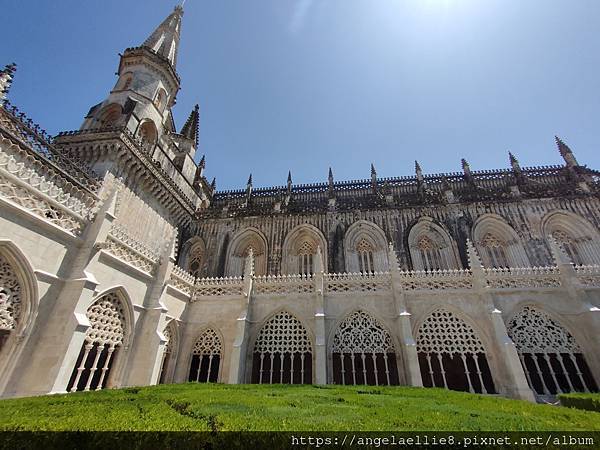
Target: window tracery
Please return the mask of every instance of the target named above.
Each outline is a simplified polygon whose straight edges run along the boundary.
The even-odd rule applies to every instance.
[[[557,242],[569,257],[573,264],[578,265],[583,265],[584,263],[577,246],[576,242],[566,231],[562,230],[556,230],[551,234]]]
[[[495,235],[491,233],[487,233],[481,241],[481,245],[484,251],[483,258],[488,261],[490,267],[499,268],[509,267],[506,251],[507,244]]]
[[[261,384],[266,383],[271,384],[275,383],[290,384],[303,384],[312,382],[312,348],[308,334],[306,330],[299,320],[289,313],[284,311],[277,314],[264,325],[259,334],[254,347],[253,356],[252,382]]]
[[[122,346],[125,335],[125,313],[123,305],[117,294],[113,292],[103,296],[90,306],[86,314],[90,322],[80,354],[67,389],[72,392],[77,391],[99,390],[105,387],[117,350]]]
[[[597,386],[586,362],[580,347],[573,337],[565,328],[546,313],[531,306],[526,306],[512,318],[507,327],[508,333],[515,344],[525,373],[530,386],[538,395],[542,396],[574,391],[597,391]]]
[[[298,273],[302,275],[309,275],[313,273],[313,256],[316,252],[316,248],[314,248],[314,244],[308,241],[303,241],[297,250],[298,264]]]
[[[440,251],[441,249],[434,241],[427,236],[421,236],[417,242],[417,247],[419,251],[424,270],[440,270],[447,269],[448,267]]]
[[[6,339],[11,331],[15,329],[20,318],[22,303],[22,288],[16,273],[10,263],[0,254],[0,351]]]
[[[385,329],[376,319],[364,311],[357,311],[345,318],[340,324],[334,336],[332,347],[333,374],[334,382],[340,384],[394,385],[399,384],[395,351],[390,334]]]
[[[359,260],[359,272],[364,273],[374,273],[375,269],[374,264],[374,250],[370,243],[363,239],[359,243],[356,248]]]
[[[222,358],[222,342],[220,337],[216,330],[209,328],[202,333],[195,343],[192,352],[192,358],[189,376],[189,381],[204,382],[217,382],[219,376],[220,362]]]
[[[445,309],[439,309],[432,312],[419,327],[416,340],[423,383],[426,387],[437,386],[457,390],[481,393],[494,393],[495,389],[487,361],[485,349],[480,339],[469,325]]]
[[[203,274],[204,270],[204,261],[205,257],[204,246],[202,243],[195,243],[190,249],[188,259],[188,270],[193,277],[197,278],[201,278]]]

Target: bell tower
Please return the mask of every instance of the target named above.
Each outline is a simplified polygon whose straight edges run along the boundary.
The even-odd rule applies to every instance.
[[[182,6],[176,6],[174,10],[150,35],[141,46],[127,48],[121,56],[117,74],[118,78],[114,87],[105,100],[90,109],[82,125],[81,130],[110,128],[126,126],[128,130],[148,144],[158,143],[164,135],[175,131],[171,108],[175,103],[180,86],[180,79],[176,72],[176,67],[183,11]]]

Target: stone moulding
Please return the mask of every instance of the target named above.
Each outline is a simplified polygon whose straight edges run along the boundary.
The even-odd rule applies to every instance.
[[[120,227],[113,225],[105,242],[99,245],[100,249],[104,250],[117,258],[149,275],[153,275],[158,264],[159,260],[159,255],[149,249],[141,243],[132,238]]]

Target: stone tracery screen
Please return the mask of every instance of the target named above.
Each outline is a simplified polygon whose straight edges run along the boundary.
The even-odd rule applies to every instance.
[[[571,334],[563,327],[546,313],[531,306],[526,306],[512,318],[507,327],[509,335],[515,344],[529,384],[538,396],[545,396],[574,391],[597,391],[598,388],[586,362],[581,349]]]
[[[222,357],[222,342],[218,333],[214,329],[210,328],[202,333],[196,342],[192,351],[192,358],[188,380],[199,382],[218,382],[220,365]]]
[[[359,242],[356,249],[358,257],[359,263],[359,272],[369,274],[375,272],[374,263],[374,250],[372,246],[364,239]]]
[[[0,255],[0,350],[1,350],[11,331],[15,329],[20,318],[22,296],[22,288],[16,273],[11,265],[4,257]]]
[[[298,319],[289,313],[284,311],[277,314],[266,323],[261,330],[255,344],[253,352],[252,377],[252,383],[263,384],[272,384],[276,383],[289,384],[312,384],[312,348],[307,331]]]
[[[365,311],[357,311],[350,315],[341,322],[334,336],[332,347],[333,382],[337,384],[393,385],[398,385],[399,381],[395,350],[390,335],[378,321]]]
[[[416,338],[419,361],[423,383],[424,387],[444,387],[449,389],[481,393],[496,393],[493,381],[482,342],[471,327],[452,313],[444,309],[439,309],[432,312],[419,327]]]
[[[113,292],[103,296],[90,306],[86,314],[91,324],[86,333],[85,339],[67,388],[68,392],[78,391],[99,390],[105,387],[118,350],[122,347],[125,335],[125,315],[123,305],[117,294]]]

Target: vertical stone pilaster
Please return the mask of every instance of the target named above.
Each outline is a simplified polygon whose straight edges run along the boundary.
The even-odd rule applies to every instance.
[[[467,239],[467,249],[470,269],[473,276],[473,289],[481,299],[489,312],[493,330],[494,342],[498,350],[499,357],[498,364],[502,365],[506,375],[503,384],[504,394],[510,397],[524,400],[535,401],[534,394],[529,386],[514,343],[509,336],[506,326],[503,320],[501,310],[497,308],[488,289],[484,270],[475,248],[471,241]]]
[[[230,362],[228,384],[243,384],[246,371],[247,344],[249,331],[249,325],[251,310],[250,306],[251,302],[253,285],[254,269],[254,257],[251,249],[246,259],[244,273],[244,281],[243,295],[241,302],[240,313],[237,319],[237,330],[232,349]]]
[[[318,385],[323,385],[327,384],[327,354],[325,328],[324,286],[324,271],[322,254],[319,246],[314,257],[314,264],[315,272],[314,276],[315,294],[315,361],[315,373],[314,382]]]
[[[397,257],[392,243],[389,244],[388,259],[391,276],[392,292],[394,300],[397,317],[397,330],[401,345],[404,378],[407,385],[421,387],[423,387],[415,340],[412,332],[411,315],[407,310],[405,298],[400,278],[400,274]]]

